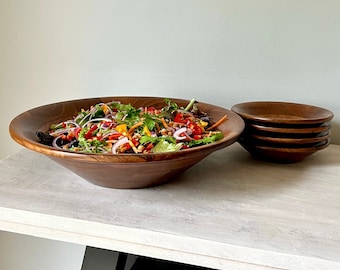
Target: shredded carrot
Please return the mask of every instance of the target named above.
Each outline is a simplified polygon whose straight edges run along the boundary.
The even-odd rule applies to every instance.
[[[161,121],[162,123],[165,128],[168,128],[168,125],[163,117],[162,116]]]
[[[140,126],[143,125],[143,122],[139,122],[137,123],[130,128],[128,132],[128,134],[132,134],[135,129]]]
[[[135,153],[138,153],[138,150],[135,146],[131,140],[128,140],[128,142],[131,147]]]
[[[208,131],[214,129],[222,123],[227,120],[228,116],[227,118],[227,115],[225,115],[221,118],[214,124],[208,128],[206,130]]]
[[[157,130],[157,134],[158,133],[160,132],[160,127],[158,123],[156,121],[155,125]]]

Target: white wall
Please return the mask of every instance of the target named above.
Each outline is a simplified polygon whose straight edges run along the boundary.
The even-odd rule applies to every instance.
[[[78,1],[66,0],[51,1],[47,0],[0,0],[0,74],[1,108],[0,123],[4,130],[0,135],[1,143],[0,158],[21,148],[8,136],[7,128],[11,119],[21,112],[36,106],[62,100],[96,96],[133,95],[144,95],[192,98],[230,108],[235,103],[253,100],[280,100],[306,103],[327,108],[334,112],[332,142],[340,145],[340,15],[340,0],[242,0],[171,0],[167,1],[133,0],[82,0]],[[15,256],[1,249],[1,257]],[[51,241],[50,246],[56,244]]]
[[[10,233],[6,233],[2,232],[0,235],[0,269],[3,270],[76,270],[81,269],[83,254],[84,256],[84,247],[77,245],[56,241]]]

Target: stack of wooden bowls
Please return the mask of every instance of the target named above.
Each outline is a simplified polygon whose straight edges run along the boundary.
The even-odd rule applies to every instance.
[[[312,154],[327,147],[330,143],[331,129],[331,121],[334,116],[332,112],[326,109],[310,105],[286,102],[262,101],[240,103],[232,106],[231,110],[241,116],[245,122],[245,128],[238,141],[250,154],[257,158],[268,161],[282,163],[291,163],[301,161]]]

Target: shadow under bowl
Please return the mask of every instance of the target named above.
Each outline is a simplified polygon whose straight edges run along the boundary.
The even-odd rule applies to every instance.
[[[54,161],[75,173],[91,183],[102,186],[113,188],[143,188],[162,184],[172,179],[200,161],[210,154],[217,150],[224,148],[234,143],[242,132],[244,128],[244,122],[240,116],[233,112],[224,108],[201,102],[198,105],[200,109],[210,115],[212,121],[216,121],[227,114],[228,120],[219,125],[218,129],[224,134],[224,138],[217,142],[174,152],[143,154],[97,154],[77,153],[59,149],[39,143],[36,138],[36,131],[47,131],[51,124],[58,123],[69,119],[78,114],[81,109],[86,109],[93,105],[102,102],[119,101],[124,104],[130,104],[135,107],[148,107],[152,106],[158,108],[165,107],[164,98],[158,97],[99,97],[93,98],[72,100],[45,105],[23,112],[12,120],[9,126],[9,131],[11,136],[16,142],[29,149],[45,155]],[[186,106],[190,100],[176,99],[175,98],[170,100],[175,102],[180,106]]]

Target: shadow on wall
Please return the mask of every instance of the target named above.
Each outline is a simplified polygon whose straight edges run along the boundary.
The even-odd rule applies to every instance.
[[[334,136],[334,134],[340,134],[340,123],[333,121],[332,120],[331,135],[331,143],[334,144],[340,145],[340,136]]]

